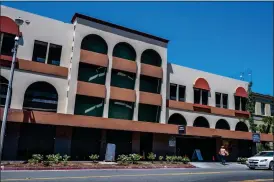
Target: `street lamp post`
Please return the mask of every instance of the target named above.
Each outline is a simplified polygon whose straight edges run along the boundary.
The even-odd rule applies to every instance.
[[[13,51],[12,64],[11,63],[10,75],[8,87],[5,104],[3,116],[1,129],[0,144],[0,163],[2,160],[2,152],[4,140],[6,126],[8,111],[10,105],[10,101],[12,86],[15,65],[17,52],[18,47],[19,35],[18,35],[15,38],[14,47],[12,51]],[[19,34],[19,28],[24,22],[20,17],[17,19],[15,19],[15,23],[17,24],[18,28],[18,34]]]

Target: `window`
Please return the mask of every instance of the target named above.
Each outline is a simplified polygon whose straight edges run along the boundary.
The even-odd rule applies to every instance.
[[[195,104],[199,104],[200,103],[200,99],[201,95],[200,94],[200,90],[198,89],[194,89],[194,102]]]
[[[170,84],[170,100],[173,100],[185,102],[185,91],[186,87],[181,85],[174,84]]]
[[[236,96],[235,97],[235,110],[247,111],[246,110],[246,108],[247,98]]]
[[[179,85],[179,101],[183,101],[184,103],[185,99],[185,86],[183,86]]]
[[[216,91],[215,96],[216,107],[219,107],[220,109],[221,105],[221,93],[217,93]]]
[[[47,49],[47,43],[45,42],[35,40],[34,44],[33,55],[33,56],[32,60],[37,62],[44,63],[45,63],[46,59]]]
[[[265,115],[265,103],[261,103],[261,115]]]
[[[194,103],[197,104],[208,105],[208,101],[209,91],[201,89],[194,88]]]
[[[36,40],[35,41],[34,43],[33,56],[32,60],[37,62],[50,64],[59,66],[60,64],[60,60],[61,56],[62,46],[40,41]]]
[[[215,95],[215,97],[216,107],[223,108],[228,108],[228,95],[226,94],[216,92]]]
[[[176,99],[177,97],[177,85],[175,84],[170,84],[170,100],[178,100]]]
[[[14,48],[14,43],[15,35],[14,35],[3,33],[1,34],[0,35],[1,38],[0,43],[0,53],[1,55],[12,56],[13,53],[12,52],[13,46]]]
[[[48,62],[46,63],[55,65],[59,66],[60,64],[60,60],[61,56],[62,46],[57,45],[53,44],[50,44],[49,49]]]
[[[227,110],[228,106],[228,94],[222,94],[222,99],[223,103],[221,104],[223,104],[223,108],[226,108]]]

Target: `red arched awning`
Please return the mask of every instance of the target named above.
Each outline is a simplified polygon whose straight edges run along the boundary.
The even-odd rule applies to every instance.
[[[0,16],[0,32],[16,35],[20,35],[20,33],[17,25],[11,18],[4,16]]]
[[[236,89],[235,96],[238,96],[247,98],[248,96],[248,94],[246,90],[242,87],[239,87]]]
[[[203,78],[199,78],[195,81],[194,88],[197,88],[206,90],[210,90],[210,88],[208,82]]]

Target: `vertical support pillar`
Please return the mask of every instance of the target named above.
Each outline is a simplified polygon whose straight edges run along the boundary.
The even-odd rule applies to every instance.
[[[133,132],[132,135],[132,153],[140,154],[140,132]]]
[[[56,129],[56,134],[54,148],[54,152],[55,154],[59,153],[61,155],[70,155],[71,153],[71,143],[72,131],[72,127],[62,126],[57,126]]]

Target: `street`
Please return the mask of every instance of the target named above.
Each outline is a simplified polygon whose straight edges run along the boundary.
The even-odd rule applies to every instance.
[[[197,168],[195,169],[162,169],[130,170],[132,169],[124,170],[84,170],[62,171],[5,171],[1,172],[1,181],[5,182],[8,181],[18,182],[20,181],[31,182],[35,181],[44,182],[102,182],[170,182],[194,182],[198,181],[207,182],[253,182],[257,181],[272,182],[273,180],[273,171],[267,170],[260,170],[238,169],[205,169]]]

